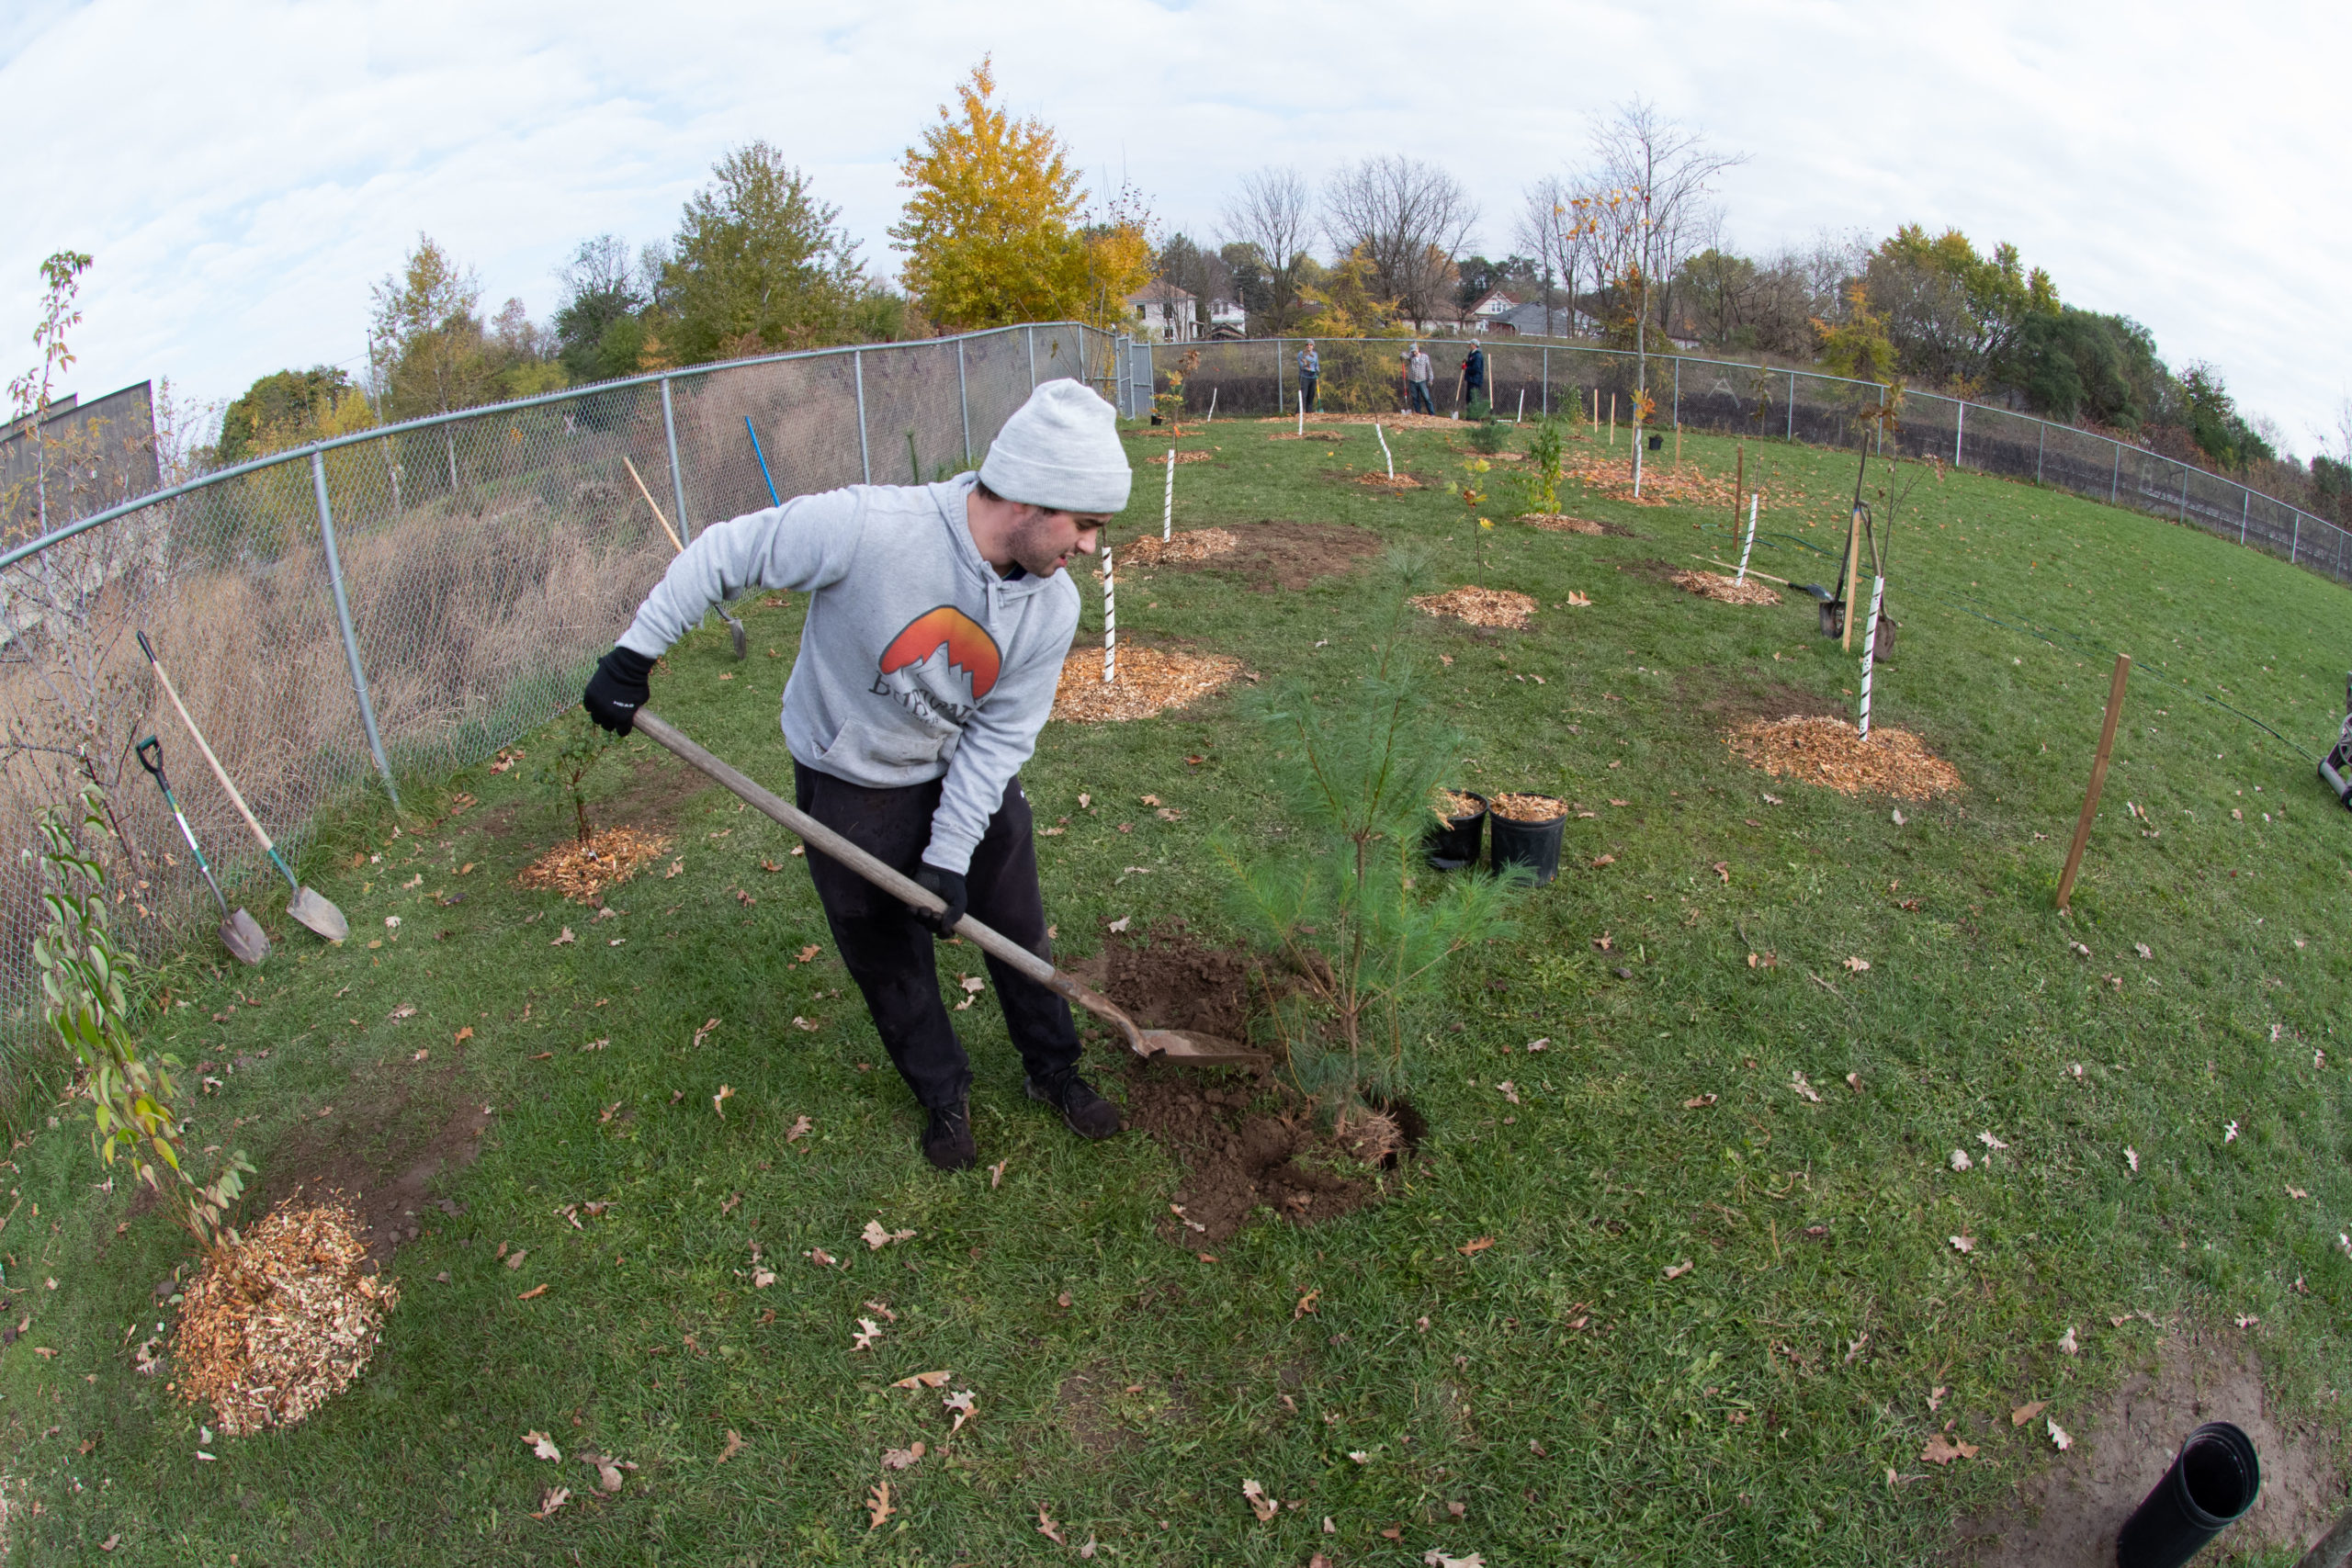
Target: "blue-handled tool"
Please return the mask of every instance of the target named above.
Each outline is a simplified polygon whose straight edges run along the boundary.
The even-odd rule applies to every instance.
[[[158,784],[205,881],[211,891],[223,917],[218,933],[232,955],[249,964],[258,964],[268,955],[269,944],[266,935],[243,908],[232,911],[164,773],[159,739],[152,736],[138,743],[136,750],[140,761]]]
[[[773,479],[756,435],[756,432],[750,416],[746,415],[743,420],[771,499],[772,505],[781,505]]]

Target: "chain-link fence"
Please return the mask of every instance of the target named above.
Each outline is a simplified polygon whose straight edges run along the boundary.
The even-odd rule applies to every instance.
[[[35,820],[44,806],[70,803],[85,777],[105,784],[119,833],[110,848],[121,924],[151,953],[216,914],[157,790],[132,758],[139,739],[159,735],[174,789],[232,900],[262,907],[284,888],[162,696],[132,635],[145,629],[208,740],[260,819],[294,858],[311,842],[321,809],[409,775],[432,778],[481,760],[567,706],[673,553],[628,468],[683,533],[769,504],[758,450],[785,498],[854,483],[936,480],[969,468],[1038,382],[1072,376],[1112,394],[1113,341],[1091,328],[1057,322],[921,342],[783,355],[645,377],[386,428],[283,453],[82,516],[0,555],[0,1040],[16,1061],[40,1023],[28,950],[41,925]]]
[[[1648,356],[1647,387],[1657,409],[1651,426],[1838,446],[1867,438],[1879,447],[2048,485],[2191,525],[2346,582],[2352,582],[2352,533],[2220,475],[2096,434],[1992,407],[1916,391],[1906,392],[1890,431],[1872,419],[1885,392],[1878,385],[1793,369],[1654,353]],[[1285,338],[1169,344],[1123,341],[1116,357],[1121,411],[1140,418],[1181,374],[1186,415],[1295,413],[1300,394],[1297,355],[1307,339]],[[1517,342],[1505,337],[1482,339],[1491,403],[1504,420],[1577,412],[1590,419],[1629,421],[1641,367],[1633,352]],[[1318,409],[1374,413],[1407,407],[1402,339],[1318,340]],[[1431,397],[1440,414],[1458,413],[1468,400],[1461,367],[1472,346],[1470,339],[1419,339],[1433,362]]]

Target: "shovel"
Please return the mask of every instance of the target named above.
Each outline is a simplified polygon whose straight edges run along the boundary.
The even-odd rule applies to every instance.
[[[223,915],[218,936],[232,956],[249,964],[259,964],[269,953],[268,937],[243,907],[232,913],[216,879],[172,791],[163,768],[159,739],[151,736],[138,744],[136,751],[142,765],[157,782],[203,877]]]
[[[195,724],[142,629],[136,636],[164,689],[210,768],[266,854],[294,889],[287,911],[297,921],[329,941],[340,942],[348,935],[348,924],[342,911],[318,893],[300,884],[242,796]]]
[[[954,929],[989,954],[1116,1027],[1137,1055],[1200,1066],[1261,1066],[1266,1056],[1215,1036],[1188,1031],[1144,1029],[1114,1002],[967,914]],[[935,912],[944,908],[941,899],[701,748],[648,708],[638,709],[633,727],[805,840],[809,844],[908,905]]]
[[[624,465],[677,553],[683,554],[684,547],[681,537],[669,523],[629,459],[624,455],[622,458]],[[720,613],[729,629],[735,659],[741,660],[747,657],[747,631],[743,625],[721,604]]]

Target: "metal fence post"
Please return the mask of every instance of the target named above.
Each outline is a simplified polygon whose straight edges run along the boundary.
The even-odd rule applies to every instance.
[[[956,358],[958,374],[959,411],[961,418],[965,465],[971,467],[971,439],[966,364],[965,339],[959,335],[956,341]]]
[[[1544,417],[1549,419],[1548,385],[1549,346],[1545,345],[1542,351],[1542,406]]]
[[[2243,546],[2245,539],[2250,514],[2251,490],[2244,490],[2242,503],[2242,519],[2239,543]]]
[[[1672,428],[1679,434],[1679,380],[1680,360],[1679,356],[1673,360],[1673,381],[1671,420]]]
[[[1956,417],[1953,467],[1957,468],[1961,466],[1964,441],[1964,428],[1966,401],[1955,400]]]
[[[2290,538],[2290,563],[2295,564],[2299,548],[2301,514],[2299,511],[2295,515],[2293,533]]]
[[[1878,400],[1882,414],[1876,422],[1876,431],[1874,440],[1874,455],[1883,455],[1883,440],[1886,422],[1883,413],[1887,404],[1887,388],[1883,382],[1878,389]]]
[[[2114,463],[2110,481],[2109,506],[2114,505],[2119,492],[2120,456],[2122,449],[2122,444],[2109,440],[2114,451]]]
[[[1035,348],[1035,328],[1033,324],[1024,328],[1027,348],[1029,370],[1033,392],[1037,385],[1037,377]]]
[[[1283,375],[1285,345],[1282,338],[1278,335],[1273,341],[1275,363],[1274,392],[1275,412],[1278,416],[1285,412],[1283,384]]]
[[[1796,393],[1796,373],[1792,368],[1789,375],[1789,393],[1785,413],[1786,419],[1785,439],[1793,443],[1793,414]]]
[[[853,349],[853,364],[861,457],[862,482],[871,484],[870,457],[865,401],[862,367],[862,349]],[[1033,368],[1033,387],[1034,383],[1034,332],[1032,337]]]
[[[660,381],[668,456],[673,482],[673,499],[682,541],[692,541],[693,531],[687,515],[673,405],[671,379],[665,376]]]
[[[2179,465],[2181,471],[2181,488],[2177,521],[2185,525],[2188,488],[2188,479],[2189,470],[2187,465]]]
[[[396,813],[401,807],[393,775],[380,738],[362,666],[340,563],[322,453],[315,450],[311,454],[314,492],[323,551],[329,571],[330,584],[364,732]]]
[[[2037,452],[2036,482],[2039,487],[2042,482],[2044,457],[2046,449],[2046,434],[2048,426],[2046,423],[2037,422]]]

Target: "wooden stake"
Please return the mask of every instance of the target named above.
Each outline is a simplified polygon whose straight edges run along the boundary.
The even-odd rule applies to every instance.
[[[1609,443],[1613,448],[1616,419],[1617,396],[1612,390],[1609,403]]]
[[[1847,550],[1848,571],[1844,597],[1845,609],[1841,640],[1841,648],[1850,651],[1851,635],[1855,619],[1853,601],[1858,586],[1859,558],[1861,513],[1858,507],[1853,513],[1849,524],[1849,538]]]
[[[1745,446],[1742,440],[1737,446],[1735,491],[1732,500],[1732,524],[1736,529],[1739,522],[1737,502],[1738,494],[1746,492],[1744,475]]]
[[[1681,463],[1680,442],[1681,432],[1679,419],[1674,422],[1675,455],[1674,459],[1678,470]]]
[[[2056,902],[2058,911],[2066,912],[2095,817],[2109,764],[2127,685],[2131,660],[2127,654],[2118,655],[2087,792],[2060,881]]]

